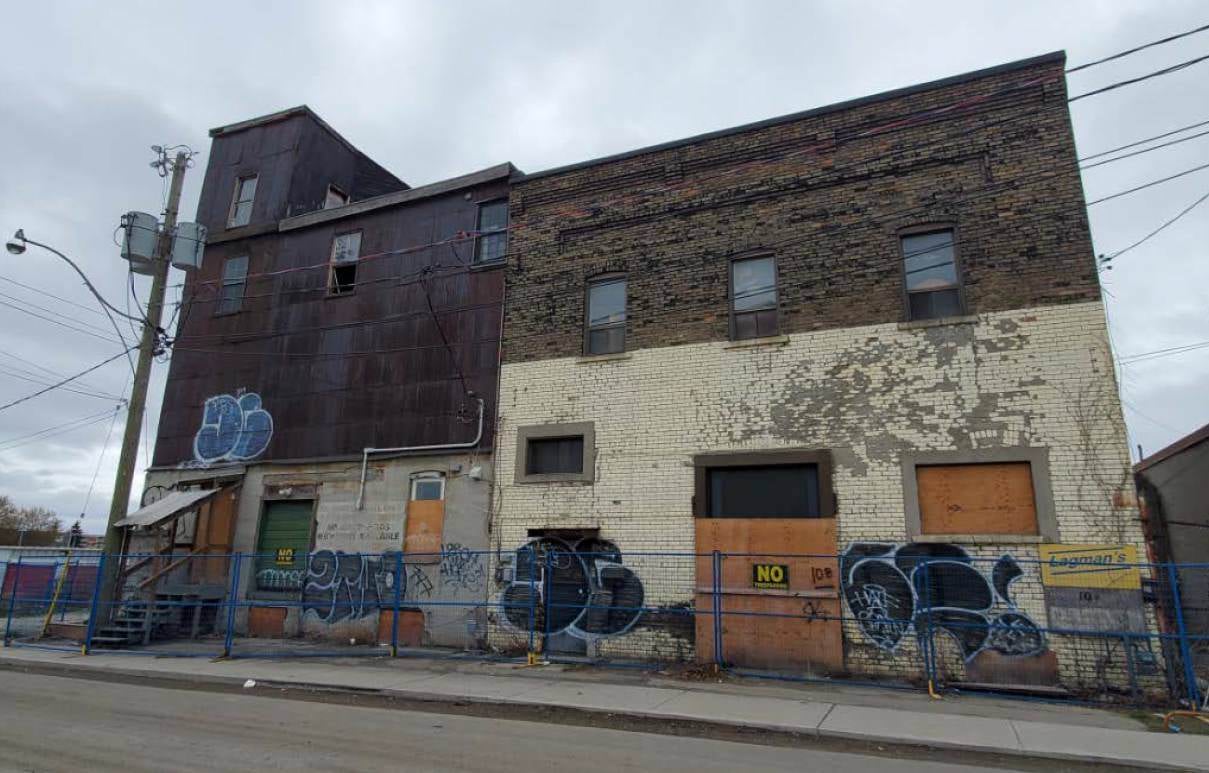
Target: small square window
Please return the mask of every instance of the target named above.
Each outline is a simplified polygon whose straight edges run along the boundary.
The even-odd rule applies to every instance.
[[[561,437],[534,439],[530,441],[526,462],[526,474],[531,475],[566,474],[580,474],[583,470],[583,444],[584,440],[582,436]]]
[[[594,479],[594,425],[589,422],[520,427],[518,431],[517,458],[515,465],[515,478],[517,483],[531,483],[569,481],[592,483]]]
[[[333,240],[330,263],[329,294],[338,295],[351,293],[355,288],[361,241],[361,231],[337,235]]]
[[[777,284],[775,259],[770,256],[734,260],[731,264],[731,337],[736,340],[772,336],[778,333],[777,314]]]
[[[903,259],[905,288],[907,295],[907,310],[910,320],[933,319],[960,315],[964,313],[957,268],[954,231],[949,228],[934,231],[904,235],[900,241]]]
[[[478,236],[476,242],[474,263],[485,263],[503,260],[507,254],[508,204],[506,199],[486,203],[479,206],[477,226]]]
[[[592,281],[588,286],[587,303],[587,328],[585,350],[588,355],[595,355],[623,352],[625,348],[627,286],[625,277],[610,277]]]
[[[445,479],[441,477],[433,477],[414,478],[412,482],[411,501],[436,501],[444,499]]]
[[[246,280],[249,259],[246,255],[227,259],[223,264],[220,294],[215,310],[215,314],[228,314],[237,312],[241,310],[246,287]]]
[[[349,200],[349,196],[337,187],[333,185],[329,185],[326,194],[323,209],[330,209],[337,208],[347,204]]]
[[[250,222],[257,186],[258,178],[256,174],[239,178],[236,183],[228,220],[228,227],[238,227],[246,225]]]

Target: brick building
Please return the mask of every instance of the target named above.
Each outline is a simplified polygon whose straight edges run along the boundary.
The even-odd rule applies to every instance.
[[[493,547],[500,549],[502,597],[523,586],[530,544],[579,553],[547,585],[572,610],[547,620],[547,650],[593,655],[675,655],[707,659],[715,635],[710,622],[670,623],[677,609],[707,609],[711,551],[731,553],[722,568],[725,658],[741,665],[843,672],[901,671],[900,659],[911,659],[913,611],[932,609],[929,621],[952,632],[938,657],[957,679],[1044,682],[1078,679],[1077,655],[1042,633],[1069,613],[1069,600],[1042,583],[1038,561],[1052,545],[1143,545],[1130,484],[1129,459],[1067,105],[1063,54],[1050,55],[513,179],[496,459]],[[947,575],[920,582],[911,571],[921,557],[945,558]],[[817,609],[817,620],[777,618]]]
[[[134,594],[152,590],[171,599],[219,599],[231,578],[238,578],[237,597],[256,604],[238,608],[238,634],[309,637],[372,643],[382,636],[380,609],[394,600],[398,551],[412,552],[408,587],[399,589],[405,606],[418,594],[467,604],[405,611],[403,643],[474,646],[485,628],[483,567],[462,562],[457,584],[444,578],[442,557],[485,548],[502,308],[510,163],[413,189],[368,158],[305,106],[214,129],[197,218],[210,231],[202,268],[187,277],[145,502],[154,509],[132,515],[132,550],[154,550],[185,560],[128,561],[125,585]],[[243,554],[236,574],[230,554]]]

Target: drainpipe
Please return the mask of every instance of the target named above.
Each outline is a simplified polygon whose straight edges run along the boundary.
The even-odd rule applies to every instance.
[[[477,430],[474,438],[467,442],[446,444],[384,448],[367,447],[363,449],[363,458],[361,470],[359,490],[355,509],[362,510],[366,482],[369,457],[373,454],[402,453],[424,451],[439,451],[472,448],[478,445],[483,435],[485,408],[485,400],[476,396],[472,391],[468,395],[478,401],[478,417]]]

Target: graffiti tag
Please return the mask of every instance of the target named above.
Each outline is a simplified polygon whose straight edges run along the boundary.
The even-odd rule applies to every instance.
[[[226,394],[209,397],[204,404],[202,423],[194,438],[194,456],[197,461],[208,464],[224,461],[241,461],[255,458],[265,451],[273,435],[273,421],[271,415],[262,407],[261,398],[257,393],[249,392],[235,396]]]

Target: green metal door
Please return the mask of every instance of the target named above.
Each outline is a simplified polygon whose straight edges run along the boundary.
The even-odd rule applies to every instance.
[[[266,501],[261,518],[255,562],[255,586],[258,591],[301,591],[305,579],[307,556],[310,546],[313,505],[312,500]]]

